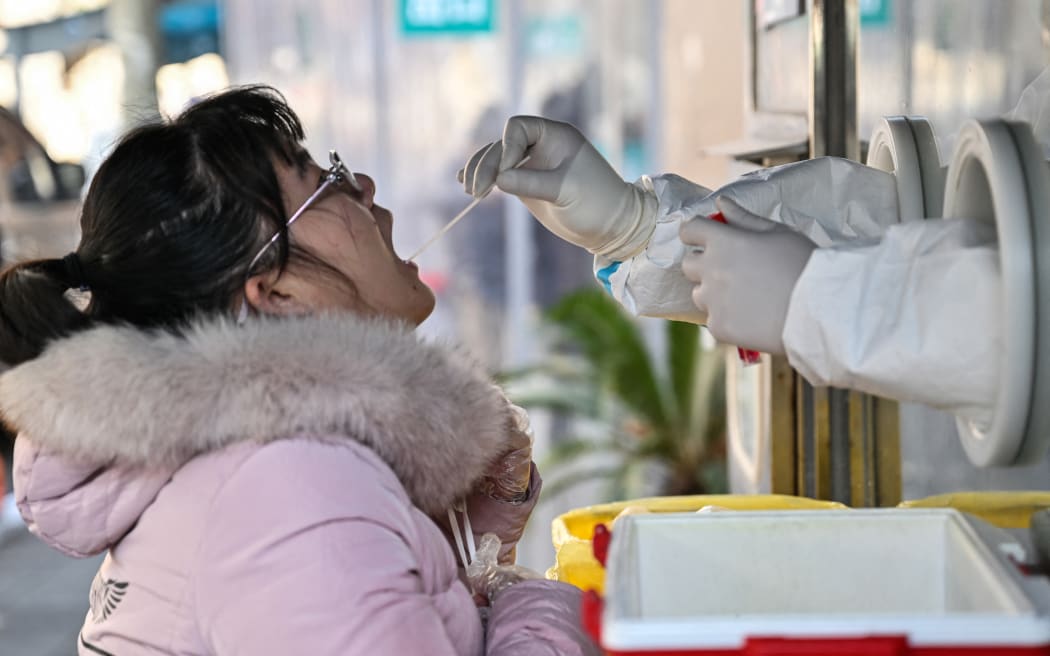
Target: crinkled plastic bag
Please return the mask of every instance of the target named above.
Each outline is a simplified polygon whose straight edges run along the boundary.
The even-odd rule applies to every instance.
[[[474,558],[466,568],[466,575],[474,594],[493,602],[502,591],[514,584],[524,580],[540,580],[544,577],[539,573],[519,565],[499,565],[498,559],[501,543],[496,534],[486,533],[480,539]]]
[[[1031,125],[1035,136],[1044,149],[1044,156],[1050,159],[1050,67],[1048,67],[1024,89],[1017,104],[1005,117],[1012,120],[1024,121]]]
[[[843,158],[824,157],[755,171],[739,178],[713,192],[702,201],[697,213],[709,216],[717,211],[714,199],[726,195],[751,212],[792,227],[806,235],[820,247],[879,238],[889,226],[900,222],[897,198],[896,178],[892,174]]]

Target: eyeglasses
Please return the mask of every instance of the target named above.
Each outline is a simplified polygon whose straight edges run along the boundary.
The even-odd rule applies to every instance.
[[[286,233],[294,222],[298,220],[324,192],[327,188],[334,185],[347,184],[358,194],[364,193],[364,188],[349,169],[344,164],[337,152],[333,149],[329,151],[330,168],[325,172],[324,177],[319,186],[291,216],[286,223]],[[281,233],[277,231],[263,246],[250,262],[247,271],[249,275],[255,266],[267,250],[271,246],[277,241]]]
[[[364,193],[364,188],[353,174],[344,164],[337,152],[333,149],[329,151],[330,166],[325,173],[318,187],[289,218],[286,223],[286,233],[291,227],[329,187],[346,184],[358,195]],[[250,276],[253,269],[266,252],[278,239],[281,233],[277,232],[269,239],[252,259],[248,265],[246,277]],[[237,319],[237,324],[242,324],[247,319],[249,306],[246,295],[242,300]]]

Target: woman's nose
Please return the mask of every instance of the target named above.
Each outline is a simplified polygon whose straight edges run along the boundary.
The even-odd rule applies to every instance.
[[[362,203],[367,207],[371,208],[373,204],[376,190],[376,185],[374,180],[369,176],[363,173],[354,172],[354,176],[362,190],[360,193]]]

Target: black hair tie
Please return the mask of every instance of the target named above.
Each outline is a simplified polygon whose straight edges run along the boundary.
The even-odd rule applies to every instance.
[[[66,280],[69,284],[70,288],[76,288],[80,291],[87,291],[90,289],[85,280],[80,260],[76,252],[72,252],[61,259],[65,272]]]

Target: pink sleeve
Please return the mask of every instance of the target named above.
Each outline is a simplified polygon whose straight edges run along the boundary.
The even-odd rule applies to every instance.
[[[454,617],[476,618],[470,594],[455,581],[440,596],[440,606],[421,580],[425,569],[412,545],[414,527],[405,501],[383,487],[391,482],[370,470],[370,463],[352,463],[318,445],[302,448],[267,446],[241,466],[224,487],[209,512],[212,518],[208,534],[204,537],[195,576],[195,603],[200,633],[212,653],[227,655],[252,655],[266,653],[361,656],[376,654],[432,654],[439,656],[458,654],[455,645],[480,644],[481,622],[454,622]]]
[[[542,580],[531,580],[514,584],[498,596],[491,610],[488,627],[486,653],[490,656],[599,656],[604,652],[583,632],[580,620],[581,591],[565,583]]]
[[[20,435],[15,441],[13,461],[13,485],[17,506],[29,530],[50,546],[70,556],[78,558],[93,556],[105,551],[135,522],[142,511],[171,477],[173,468],[103,467],[42,449],[30,438]],[[83,522],[80,517],[89,511],[95,518],[90,522]]]

